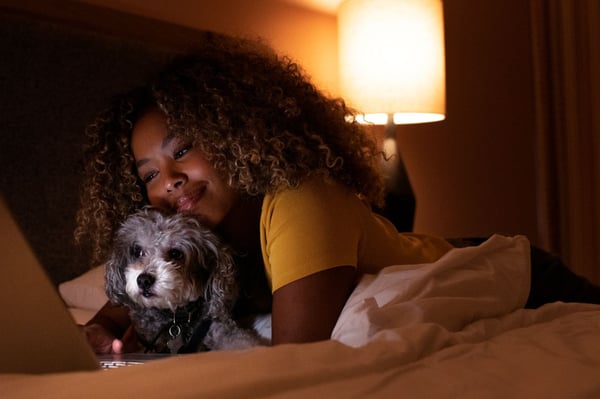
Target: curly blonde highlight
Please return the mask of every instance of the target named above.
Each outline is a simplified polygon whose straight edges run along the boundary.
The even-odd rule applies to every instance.
[[[350,188],[373,205],[382,206],[384,196],[384,186],[379,167],[382,154],[375,142],[360,125],[346,118],[354,113],[342,100],[329,98],[315,87],[297,64],[287,57],[280,57],[267,46],[257,41],[215,35],[190,54],[174,59],[150,84],[119,97],[110,108],[99,115],[88,129],[87,163],[75,235],[78,240],[90,237],[95,260],[102,260],[116,228],[133,211],[148,203],[143,185],[137,176],[130,145],[131,131],[138,118],[150,109],[158,107],[166,116],[169,133],[191,140],[229,185],[243,194],[256,197],[274,193],[278,190],[297,187],[305,180],[313,176],[329,176]]]

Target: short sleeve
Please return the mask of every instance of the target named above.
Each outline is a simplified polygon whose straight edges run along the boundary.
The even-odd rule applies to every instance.
[[[261,243],[266,272],[270,280],[273,291],[289,283],[317,272],[340,266],[357,266],[359,242],[361,238],[361,228],[359,219],[353,216],[358,211],[357,207],[367,207],[355,195],[343,186],[320,180],[312,180],[303,184],[297,189],[288,189],[264,200],[261,218]]]

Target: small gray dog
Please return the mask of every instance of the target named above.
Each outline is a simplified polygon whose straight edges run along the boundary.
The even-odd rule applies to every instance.
[[[241,349],[268,343],[266,339],[250,328],[241,328],[232,317],[232,311],[239,294],[239,285],[236,279],[236,271],[231,251],[209,230],[201,225],[193,216],[181,214],[166,215],[154,208],[146,207],[128,217],[116,234],[111,255],[106,267],[105,279],[107,296],[112,303],[126,306],[139,339],[148,352],[160,352],[183,353],[211,350],[228,350]]]

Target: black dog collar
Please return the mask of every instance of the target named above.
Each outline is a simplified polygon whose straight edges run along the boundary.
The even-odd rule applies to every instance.
[[[179,307],[174,311],[165,309],[164,311],[170,314],[171,322],[165,325],[151,342],[142,342],[145,348],[145,352],[163,351],[156,347],[156,343],[163,334],[168,334],[167,346],[170,352],[174,354],[179,353],[189,353],[196,352],[201,342],[205,338],[212,323],[211,319],[198,320],[204,302],[202,298],[183,307]]]

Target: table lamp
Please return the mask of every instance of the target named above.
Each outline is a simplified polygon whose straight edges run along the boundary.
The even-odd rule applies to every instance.
[[[399,230],[410,231],[413,225],[415,205],[414,195],[399,151],[396,144],[396,125],[439,121],[445,119],[445,57],[443,11],[442,0],[346,0],[338,7],[338,27],[340,86],[341,95],[350,106],[362,113],[357,117],[361,122],[386,125],[386,136],[384,142],[384,151],[389,158],[383,165],[388,187],[386,202],[394,201],[397,209],[405,215],[411,213],[408,219],[396,224]]]

